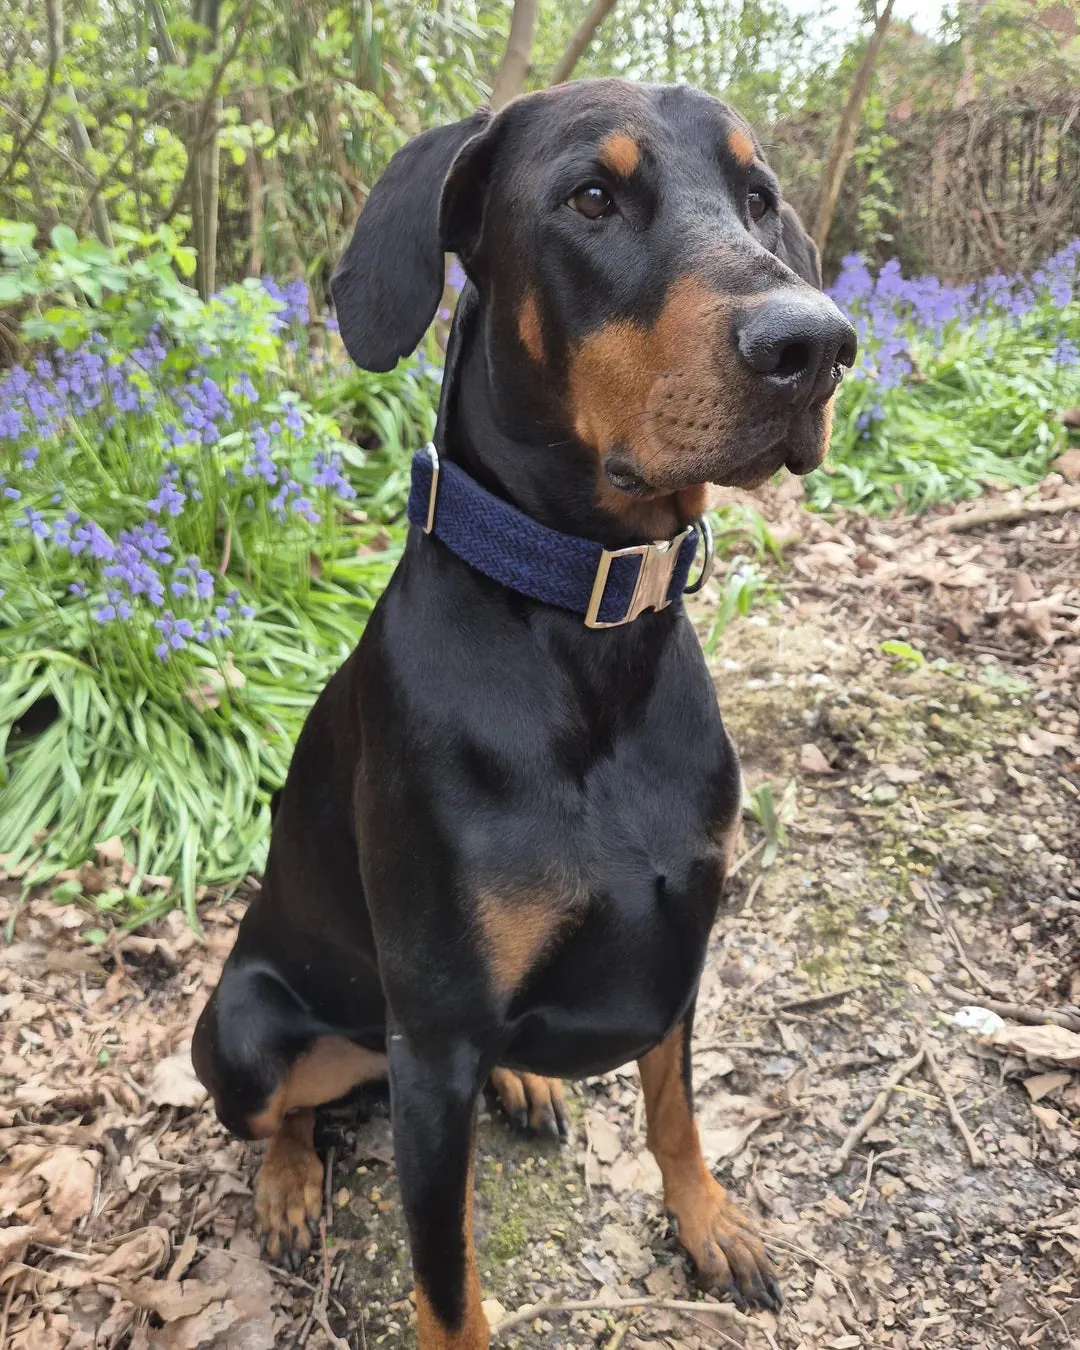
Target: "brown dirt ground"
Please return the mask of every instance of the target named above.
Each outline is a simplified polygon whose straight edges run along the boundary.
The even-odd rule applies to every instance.
[[[947,985],[971,992],[966,1002],[1004,1001],[1080,1015],[1080,511],[944,534],[925,521],[811,518],[788,491],[769,495],[765,511],[788,543],[778,600],[728,627],[713,662],[721,705],[743,754],[746,779],[794,808],[775,864],[762,871],[763,832],[748,816],[744,854],[713,942],[699,1007],[694,1064],[705,1146],[721,1178],[761,1220],[778,1262],[787,1303],[779,1318],[704,1302],[689,1312],[642,1305],[697,1297],[659,1212],[657,1174],[645,1150],[640,1093],[632,1067],[571,1088],[575,1137],[563,1149],[513,1135],[497,1113],[481,1116],[477,1224],[484,1293],[510,1312],[538,1301],[628,1299],[613,1311],[543,1312],[499,1338],[508,1347],[904,1347],[1080,1347],[1080,1036],[1057,1027],[1034,1044],[1008,1025],[993,1044],[956,1024]],[[257,1350],[271,1346],[411,1346],[413,1309],[385,1104],[376,1094],[323,1113],[319,1135],[329,1166],[323,1240],[299,1275],[265,1264],[250,1233],[250,1183],[259,1152],[224,1136],[191,1076],[185,1041],[232,937],[242,898],[203,902],[204,943],[175,916],[127,937],[95,913],[39,895],[19,907],[12,878],[0,885],[0,916],[14,928],[0,960],[0,1345],[17,1350]],[[925,1064],[898,1084],[881,1119],[836,1171],[836,1151],[892,1070],[927,1040],[986,1164],[975,1168]],[[881,651],[887,640],[906,642],[924,658]],[[696,612],[707,633],[715,590]],[[1051,477],[1042,497],[1065,490]]]

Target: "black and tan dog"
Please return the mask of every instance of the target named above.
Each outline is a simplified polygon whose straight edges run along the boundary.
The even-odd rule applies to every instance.
[[[667,1209],[703,1283],[749,1303],[775,1305],[780,1297],[761,1241],[705,1165],[693,1117],[689,1065],[693,1005],[740,810],[739,771],[698,642],[671,581],[673,540],[703,513],[706,483],[753,485],[783,466],[804,474],[826,453],[832,396],[855,351],[854,331],[821,293],[817,253],[787,206],[746,124],[726,105],[695,91],[600,81],[558,87],[420,136],[398,153],[373,190],[333,284],[342,336],[359,365],[384,371],[417,346],[441,299],[445,251],[457,253],[469,278],[454,320],[437,439],[446,490],[420,475],[421,520],[359,646],[315,704],[299,740],[275,818],[265,879],[196,1033],[193,1059],[225,1125],[244,1137],[269,1139],[255,1204],[272,1255],[307,1247],[323,1169],[313,1149],[314,1108],[374,1077],[389,1075],[396,1160],[415,1270],[420,1347],[472,1349],[489,1345],[471,1237],[473,1126],[477,1098],[489,1080],[512,1116],[541,1130],[566,1126],[558,1079],[596,1074],[637,1059]],[[612,554],[641,573],[631,595],[590,615],[532,598],[563,566],[572,553],[593,547],[609,572]],[[479,557],[498,553],[483,531],[488,506],[510,514],[504,544],[529,550],[521,586],[500,584],[502,562],[467,561],[443,541],[459,526],[457,503],[488,505],[462,528]]]

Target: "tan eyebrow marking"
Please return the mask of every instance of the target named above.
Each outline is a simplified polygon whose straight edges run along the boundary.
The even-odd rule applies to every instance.
[[[626,133],[612,133],[603,140],[599,148],[599,156],[602,162],[615,173],[621,177],[628,178],[634,173],[640,163],[641,151],[636,141]]]
[[[731,153],[740,166],[745,168],[750,166],[756,158],[756,152],[751,138],[739,127],[729,133],[727,140],[728,147]]]

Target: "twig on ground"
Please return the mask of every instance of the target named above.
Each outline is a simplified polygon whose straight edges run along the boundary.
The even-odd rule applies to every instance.
[[[917,891],[924,899],[933,916],[941,926],[956,951],[960,963],[982,990],[991,995],[995,993],[995,987],[985,975],[971,962],[955,929],[947,917],[929,885],[920,885]]]
[[[984,1007],[1004,1018],[1029,1025],[1044,1025],[1049,1023],[1080,1033],[1080,1017],[1067,1012],[1030,1005],[1017,1004],[985,997],[976,991],[966,991],[950,984],[941,985],[941,992],[952,1001],[964,1005],[975,1005]]]
[[[532,1322],[537,1318],[579,1312],[600,1312],[604,1311],[629,1312],[659,1310],[690,1314],[699,1316],[704,1313],[718,1315],[738,1326],[753,1327],[758,1325],[753,1319],[739,1312],[732,1304],[698,1302],[644,1296],[640,1298],[604,1298],[546,1302],[538,1302],[509,1315],[492,1328],[492,1334],[496,1339],[516,1327]]]
[[[741,856],[733,865],[727,874],[725,881],[730,881],[730,879],[737,875],[744,865],[760,852],[764,847],[767,841],[764,837],[756,844],[746,851]]]
[[[861,1213],[865,1206],[869,1194],[870,1184],[874,1168],[877,1162],[905,1151],[900,1148],[888,1149],[878,1154],[871,1148],[867,1156],[867,1168],[864,1180],[854,1206],[856,1213]]]
[[[768,1246],[776,1247],[783,1251],[796,1255],[823,1270],[838,1284],[844,1289],[853,1310],[858,1312],[860,1306],[856,1301],[851,1285],[840,1272],[809,1250],[774,1234],[768,1234],[766,1241]]]
[[[759,871],[752,882],[741,910],[740,913],[745,914],[749,911],[763,883],[765,875],[764,871]]]
[[[315,1317],[326,1336],[333,1350],[352,1350],[352,1347],[347,1339],[339,1336],[334,1332],[329,1322],[325,1308],[317,1305],[314,1309]]]
[[[951,1119],[964,1140],[973,1167],[982,1167],[987,1162],[972,1133],[963,1118],[952,1094],[947,1085],[943,1074],[929,1041],[924,1040],[923,1045],[927,1065],[947,1105]]]
[[[920,1047],[916,1054],[899,1064],[879,1091],[873,1103],[856,1125],[851,1129],[834,1157],[831,1169],[834,1174],[840,1172],[858,1143],[866,1132],[884,1113],[892,1092],[901,1081],[921,1065],[925,1056],[925,1047]]]
[[[776,1005],[778,1011],[784,1012],[791,1011],[817,1009],[825,1006],[830,1003],[842,1000],[850,994],[861,991],[862,985],[853,985],[829,992],[790,1000]]]
[[[1039,517],[1058,514],[1080,508],[1080,493],[1071,493],[1058,498],[1035,501],[1021,505],[999,504],[974,509],[934,520],[925,529],[924,533],[931,534],[962,532],[990,524],[1013,523]]]

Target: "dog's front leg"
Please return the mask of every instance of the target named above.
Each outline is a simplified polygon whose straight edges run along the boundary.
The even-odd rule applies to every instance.
[[[474,1254],[472,1221],[475,1106],[483,1079],[479,1055],[465,1043],[441,1044],[436,1051],[418,1047],[404,1032],[391,1031],[388,1048],[395,1155],[414,1268],[419,1350],[488,1350],[490,1329],[481,1307],[481,1292]]]
[[[710,1290],[730,1293],[736,1300],[778,1310],[781,1300],[771,1263],[752,1224],[714,1178],[703,1155],[693,1109],[690,1065],[692,1013],[659,1045],[638,1061],[646,1107],[647,1142],[662,1172],[665,1207],[682,1244],[692,1258],[699,1281]]]

